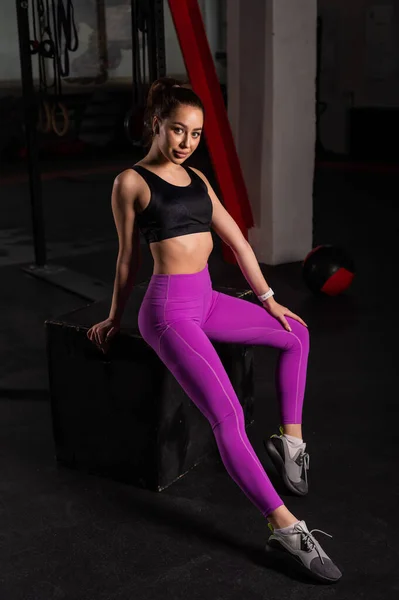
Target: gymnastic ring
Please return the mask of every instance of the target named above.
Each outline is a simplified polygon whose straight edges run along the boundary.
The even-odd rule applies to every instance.
[[[143,121],[144,117],[144,109],[141,107],[136,107],[135,109],[131,108],[128,110],[124,118],[124,124],[123,126],[125,135],[128,142],[134,146],[142,146],[142,140],[141,125]]]
[[[37,127],[40,132],[45,133],[49,133],[52,128],[52,119],[50,106],[47,101],[41,101],[39,105],[38,116],[38,123]]]
[[[131,122],[132,114],[132,109],[129,109],[126,114],[124,120],[124,131],[127,139],[131,144],[132,142],[132,137],[130,129],[131,125],[130,120]]]
[[[69,124],[70,124],[68,112],[66,107],[62,102],[58,102],[53,104],[51,114],[51,121],[53,130],[59,137],[63,137],[69,129]],[[58,128],[56,117],[56,108],[60,108],[63,118],[63,128]]]

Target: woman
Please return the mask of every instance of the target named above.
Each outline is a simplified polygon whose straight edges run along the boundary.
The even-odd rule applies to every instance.
[[[308,328],[301,318],[277,302],[263,276],[253,251],[235,222],[217,198],[206,177],[199,170],[183,166],[184,161],[197,149],[203,128],[204,110],[201,101],[192,90],[169,78],[163,78],[153,84],[149,92],[145,123],[150,147],[146,156],[134,166],[118,175],[113,186],[112,206],[119,239],[119,248],[113,297],[109,317],[89,330],[88,337],[104,352],[113,335],[119,330],[122,313],[133,284],[135,272],[134,261],[138,251],[139,229],[145,237],[154,260],[154,271],[139,312],[139,328],[142,336],[160,357],[192,400],[210,422],[224,464],[231,477],[267,519],[272,532],[266,547],[268,551],[283,555],[301,565],[308,573],[321,580],[335,582],[342,576],[302,520],[298,520],[285,506],[271,484],[246,435],[243,410],[211,341],[269,345],[281,350],[277,371],[277,387],[281,410],[281,435],[273,435],[265,446],[289,490],[301,496],[307,493],[308,456],[302,437],[301,423],[309,344]],[[260,301],[260,305],[213,291],[208,269],[208,259],[213,247],[211,227],[233,251],[243,274]]]

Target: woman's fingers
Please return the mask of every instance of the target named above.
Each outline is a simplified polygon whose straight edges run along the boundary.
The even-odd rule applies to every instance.
[[[94,326],[87,332],[87,336],[89,340],[97,345],[101,345],[101,334],[99,330]]]
[[[114,327],[109,328],[102,326],[100,324],[92,327],[88,330],[87,335],[88,339],[92,342],[104,353],[108,350],[109,345],[109,341],[117,332],[118,328]]]
[[[291,311],[287,313],[287,317],[288,316],[293,319],[297,321],[306,327],[308,327],[306,323],[303,320],[303,319],[294,313],[292,313]]]
[[[115,335],[116,331],[114,327],[112,327],[108,332],[105,338],[105,342],[106,342],[110,339]]]
[[[280,321],[285,329],[290,332],[291,332],[291,328],[288,323],[284,316],[283,315],[280,317]]]
[[[265,308],[273,317],[280,321],[282,325],[287,331],[291,332],[292,330],[286,318],[287,317],[291,318],[302,324],[303,326],[308,327],[302,318],[297,315],[285,307],[277,304],[270,307]]]
[[[100,346],[102,346],[103,342],[103,338],[102,331],[97,329],[95,339],[96,339],[96,343]]]

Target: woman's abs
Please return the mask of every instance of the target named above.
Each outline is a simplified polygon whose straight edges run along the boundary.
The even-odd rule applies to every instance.
[[[154,265],[153,274],[187,274],[199,272],[204,269],[207,264],[209,256],[213,248],[213,240],[210,232],[204,232],[180,236],[175,238],[168,239],[150,244],[150,250],[154,260]]]

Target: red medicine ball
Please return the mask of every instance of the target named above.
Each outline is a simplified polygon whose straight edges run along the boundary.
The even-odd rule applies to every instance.
[[[354,263],[344,250],[330,245],[319,245],[309,252],[303,263],[303,277],[310,290],[316,293],[323,293],[331,296],[335,296],[346,290],[352,283],[355,273]]]

